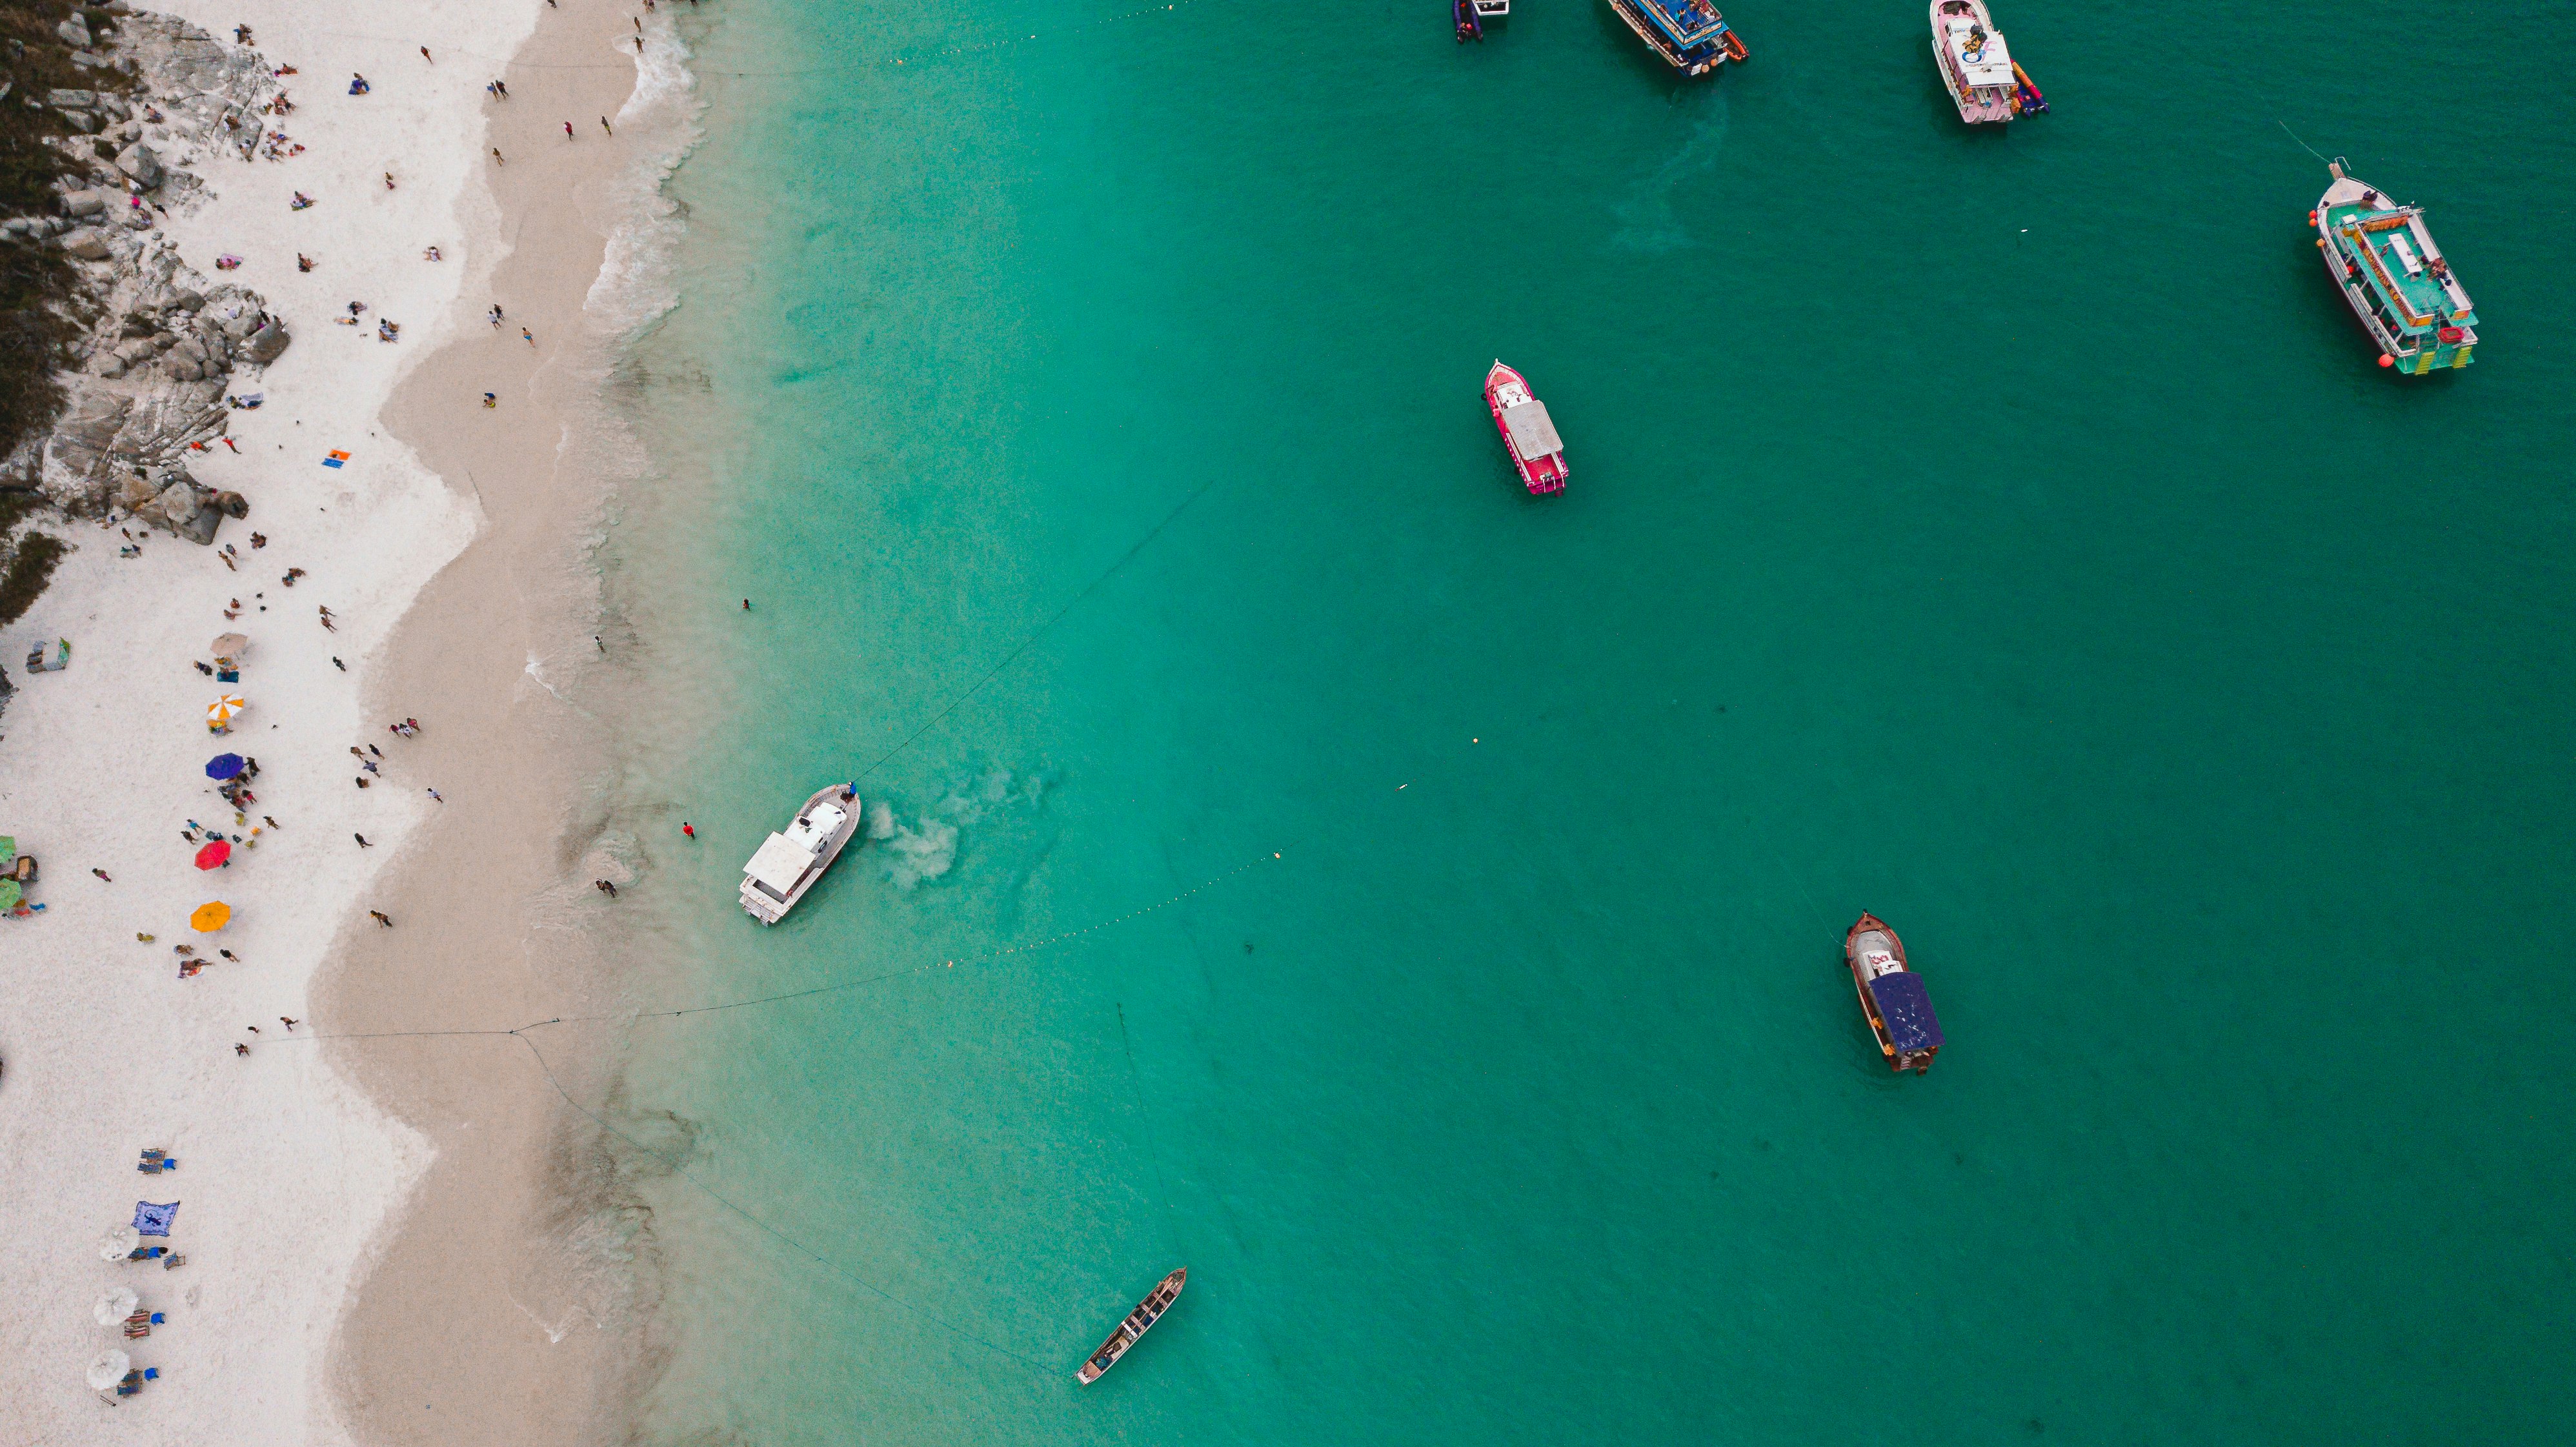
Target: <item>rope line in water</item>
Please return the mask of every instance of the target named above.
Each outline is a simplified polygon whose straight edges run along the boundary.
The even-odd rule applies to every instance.
[[[1173,0],[1109,16],[981,42],[947,47],[910,49],[875,57],[861,57],[829,65],[773,71],[727,71],[689,67],[694,76],[769,79],[845,73],[865,69],[888,69],[935,58],[972,55],[1074,36],[1088,30],[1188,8],[1199,0]],[[442,47],[442,51],[499,65],[508,71],[564,71],[633,70],[635,62],[543,62],[491,56],[477,52]],[[339,31],[324,31],[330,38],[383,43],[407,55],[416,50],[417,40]],[[632,36],[620,36],[619,44],[631,40]]]

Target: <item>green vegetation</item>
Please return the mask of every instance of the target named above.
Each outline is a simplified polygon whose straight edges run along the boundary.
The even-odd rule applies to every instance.
[[[47,533],[31,532],[18,541],[4,574],[0,572],[0,628],[13,623],[24,614],[42,592],[67,548],[61,539]]]
[[[77,68],[56,29],[71,13],[69,7],[22,0],[0,0],[0,78],[9,84],[0,101],[0,217],[56,214],[56,182],[83,178],[90,162],[64,144],[71,132],[61,112],[42,106],[46,93],[54,87],[128,93],[131,81],[113,70]],[[40,241],[0,237],[0,455],[49,424],[64,402],[57,371],[64,363],[63,348],[75,332],[75,271],[64,253]],[[116,19],[100,9],[82,11],[93,30],[113,27]]]

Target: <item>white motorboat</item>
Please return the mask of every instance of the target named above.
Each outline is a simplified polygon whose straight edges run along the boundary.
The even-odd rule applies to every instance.
[[[809,797],[786,831],[772,833],[746,864],[740,895],[744,909],[767,926],[777,923],[823,875],[857,831],[862,809],[853,784],[833,784]]]

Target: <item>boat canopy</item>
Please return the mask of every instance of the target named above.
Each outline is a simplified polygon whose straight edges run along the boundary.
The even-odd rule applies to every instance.
[[[1685,49],[1705,43],[1724,33],[1726,28],[1717,10],[1701,0],[1635,0],[1638,5],[1672,40]]]
[[[1543,404],[1534,399],[1504,407],[1501,414],[1516,452],[1525,460],[1557,454],[1563,450],[1563,444]]]
[[[1937,1048],[1944,1043],[1944,1037],[1920,977],[1907,971],[1877,976],[1868,985],[1896,1049],[1903,1054]]]
[[[1970,86],[2013,86],[2012,64],[2004,39],[1998,31],[1983,30],[1982,45],[1972,54],[1970,50],[1972,28],[1983,29],[1967,18],[1954,18],[1947,21],[1948,38],[1951,51]]]
[[[744,872],[753,881],[767,885],[781,894],[792,887],[815,862],[818,851],[783,834],[772,833],[747,864]]]

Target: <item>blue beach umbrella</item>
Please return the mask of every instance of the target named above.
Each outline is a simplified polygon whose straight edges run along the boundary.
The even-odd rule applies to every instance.
[[[214,757],[204,766],[207,776],[217,781],[229,780],[241,774],[245,767],[245,759],[238,754],[226,753]]]

